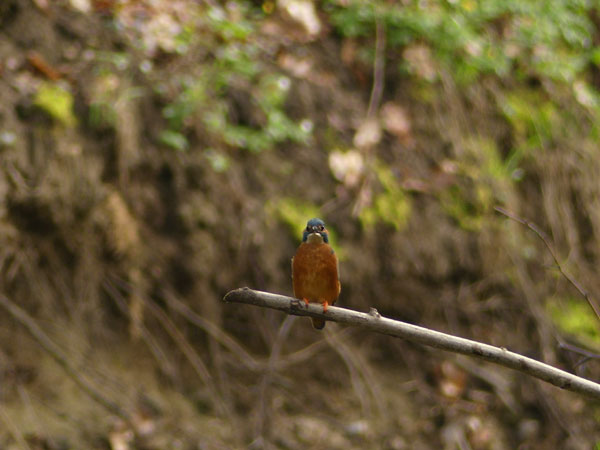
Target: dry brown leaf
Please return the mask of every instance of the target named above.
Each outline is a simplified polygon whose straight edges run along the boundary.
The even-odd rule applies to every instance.
[[[381,108],[381,115],[385,129],[389,132],[397,136],[398,138],[403,139],[410,137],[412,128],[411,121],[406,110],[401,106],[392,102],[388,102]]]
[[[364,157],[356,150],[352,150],[345,152],[337,150],[331,153],[329,157],[329,165],[334,177],[348,187],[354,187],[359,183],[364,169]]]
[[[373,118],[369,118],[364,121],[358,128],[354,137],[353,141],[355,146],[359,148],[364,148],[373,146],[379,143],[382,136],[380,124],[377,120]]]
[[[311,0],[280,0],[279,5],[287,14],[292,20],[300,24],[309,36],[313,37],[319,34],[322,28],[320,20],[316,12],[314,4]]]

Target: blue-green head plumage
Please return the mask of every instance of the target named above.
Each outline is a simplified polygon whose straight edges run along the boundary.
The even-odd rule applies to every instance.
[[[325,243],[329,243],[328,234],[325,224],[322,220],[317,218],[313,218],[307,222],[307,225],[303,232],[303,236],[302,241],[306,242],[310,234],[316,233],[320,235]]]

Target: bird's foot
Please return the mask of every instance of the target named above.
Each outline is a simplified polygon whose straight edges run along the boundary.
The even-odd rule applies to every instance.
[[[326,313],[328,308],[328,303],[329,302],[325,301],[322,303],[323,309],[323,313]]]
[[[306,298],[301,299],[304,301],[306,307],[308,308],[309,302],[310,301]]]

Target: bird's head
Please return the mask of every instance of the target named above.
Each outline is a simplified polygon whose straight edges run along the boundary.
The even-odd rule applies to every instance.
[[[328,232],[323,221],[317,218],[312,218],[314,219],[309,220],[306,227],[303,232],[303,242],[323,242],[328,243],[329,241]]]

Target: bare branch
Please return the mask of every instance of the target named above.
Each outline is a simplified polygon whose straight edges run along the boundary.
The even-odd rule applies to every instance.
[[[329,307],[325,315],[320,304],[310,304],[306,306],[300,300],[285,296],[243,288],[229,292],[224,298],[225,302],[243,303],[278,310],[293,315],[314,317],[352,325],[357,325],[375,332],[405,339],[409,341],[456,353],[468,355],[516,370],[554,385],[561,388],[600,399],[600,384],[585,379],[506,349],[458,337],[383,317],[373,307],[369,314],[338,307]]]
[[[534,223],[502,208],[502,207],[497,206],[493,208],[498,212],[513,220],[526,226],[540,238],[550,253],[559,271],[563,276],[586,300],[596,315],[599,320],[600,318],[600,308],[597,303],[578,281],[564,270],[552,245],[546,233],[542,230]]]
[[[381,101],[384,86],[385,58],[385,42],[386,38],[385,33],[385,26],[380,15],[376,14],[376,28],[375,59],[373,69],[373,82],[370,97],[367,115],[368,118],[372,117],[376,112]]]

